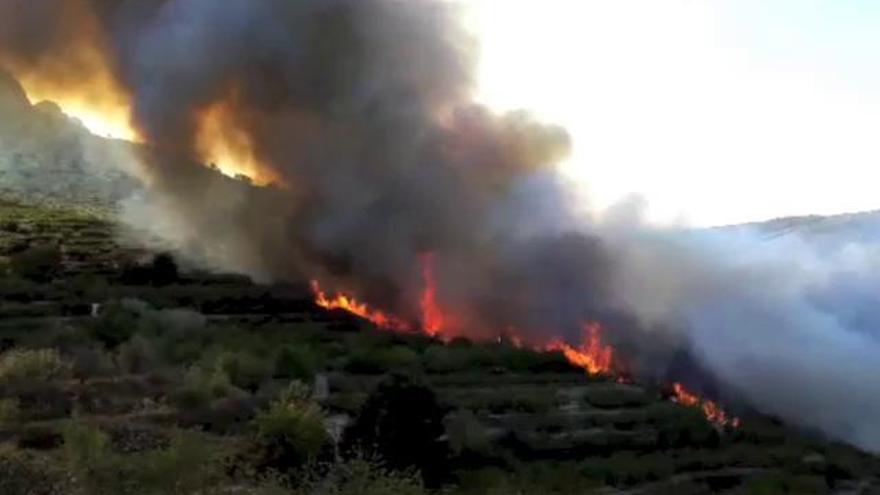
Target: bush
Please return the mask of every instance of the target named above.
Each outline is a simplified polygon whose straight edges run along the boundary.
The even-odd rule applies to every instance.
[[[372,374],[379,374],[411,367],[415,365],[419,362],[419,356],[409,348],[401,346],[396,346],[389,348],[370,348],[355,351],[350,358],[345,368],[349,373]]]
[[[182,411],[202,410],[207,409],[213,401],[233,397],[240,397],[247,394],[232,384],[227,375],[220,369],[209,370],[199,367],[192,367],[187,373],[182,386],[172,394],[172,400],[178,409]]]
[[[445,373],[490,368],[500,364],[500,354],[496,348],[491,348],[484,345],[475,345],[466,340],[460,340],[458,342],[447,346],[437,345],[429,347],[425,352],[424,357],[426,370],[435,373]]]
[[[200,493],[218,485],[223,478],[214,445],[195,435],[178,433],[172,439],[168,448],[132,454],[118,454],[112,451],[109,437],[98,429],[80,424],[71,424],[65,429],[64,436],[65,456],[68,470],[73,480],[75,493],[86,495],[124,495],[131,494],[170,495]]]
[[[280,398],[272,403],[268,411],[258,414],[252,423],[255,435],[256,463],[260,469],[270,469],[282,472],[302,466],[316,459],[323,449],[329,445],[330,439],[324,425],[324,416],[318,405],[308,398],[304,387],[298,384],[294,384],[281,394]]]
[[[145,373],[153,369],[156,365],[158,361],[157,353],[155,347],[151,341],[141,336],[136,336],[118,347],[118,362],[121,370],[128,373],[137,374]]]
[[[31,350],[19,350],[15,349],[0,355],[0,382],[19,382],[48,381],[70,377],[71,365],[63,359],[58,351],[53,349]]]
[[[72,376],[77,379],[83,381],[91,378],[111,375],[114,371],[115,367],[111,357],[101,349],[90,347],[84,347],[73,350],[71,358]]]
[[[307,476],[300,489],[294,492],[297,495],[312,495],[317,493],[329,495],[428,495],[417,472],[411,470],[401,471],[393,471],[386,468],[379,459],[358,456],[349,460],[335,463],[322,469],[318,475]]]
[[[30,425],[19,431],[18,443],[18,447],[22,449],[43,450],[52,450],[62,445],[63,441],[63,437],[61,433],[51,426]]]
[[[10,259],[10,265],[12,272],[21,277],[30,280],[38,282],[48,282],[54,279],[60,272],[62,268],[62,254],[60,248],[55,244],[32,247],[14,255]]]
[[[588,389],[585,395],[585,400],[594,407],[615,409],[620,408],[639,407],[647,405],[655,401],[655,398],[648,395],[644,390],[637,388],[624,385],[610,384],[609,385],[600,387],[599,386]]]
[[[112,302],[104,305],[98,318],[91,323],[89,330],[92,338],[99,341],[108,348],[114,349],[131,338],[141,323],[143,315],[149,308],[142,302],[130,300],[130,301]]]
[[[275,359],[274,374],[275,378],[298,379],[306,381],[311,381],[314,377],[316,366],[316,361],[312,355],[313,350],[294,347],[290,346],[285,346],[277,354]]]
[[[221,355],[217,362],[218,370],[222,371],[230,379],[231,383],[237,387],[253,392],[257,390],[262,382],[269,377],[270,371],[267,366],[263,361],[248,353],[239,352],[235,353],[228,352]]]
[[[552,354],[541,354],[528,349],[524,349],[510,346],[499,346],[500,360],[500,366],[511,371],[524,371],[537,370],[544,364],[548,362],[547,356],[552,356]]]
[[[73,409],[73,402],[70,397],[60,385],[52,382],[20,382],[11,387],[18,399],[22,419],[35,420],[55,419],[69,416]]]
[[[27,454],[8,447],[2,446],[0,450],[0,492],[4,495],[51,495],[62,493],[58,489],[61,485],[61,476],[57,469],[47,462],[42,462]]]
[[[474,414],[468,410],[461,410],[447,416],[444,421],[451,451],[457,456],[465,454],[484,456],[488,456],[491,450],[491,444],[487,429],[484,425],[479,422]]]
[[[17,426],[22,417],[20,406],[20,401],[17,399],[0,399],[0,428],[9,428]]]

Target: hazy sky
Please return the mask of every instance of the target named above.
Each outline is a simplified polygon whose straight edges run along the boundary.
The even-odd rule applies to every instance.
[[[649,219],[661,222],[683,221],[698,225],[722,224],[795,214],[830,213],[880,208],[880,138],[880,2],[873,0],[465,0],[471,8],[471,21],[482,40],[481,99],[497,108],[529,108],[542,117],[568,126],[577,150],[565,169],[589,190],[597,207],[604,208],[634,192],[647,198]]]

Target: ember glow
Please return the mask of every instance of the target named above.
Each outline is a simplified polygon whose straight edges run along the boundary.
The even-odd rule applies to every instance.
[[[674,382],[672,390],[674,394],[673,401],[680,404],[687,406],[701,409],[703,413],[709,421],[720,426],[730,426],[734,428],[739,427],[740,423],[739,418],[731,416],[716,403],[710,400],[702,398],[684,388],[682,384]]]
[[[592,375],[615,373],[613,348],[602,344],[602,328],[600,324],[593,322],[585,325],[583,343],[576,347],[558,339],[553,341],[547,346],[545,350],[562,352],[569,362],[576,366],[583,368]]]

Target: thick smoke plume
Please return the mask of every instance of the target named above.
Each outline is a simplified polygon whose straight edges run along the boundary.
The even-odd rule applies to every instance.
[[[330,289],[345,289],[379,307],[417,320],[424,254],[432,253],[440,303],[450,316],[448,332],[487,337],[511,327],[539,344],[560,335],[576,340],[584,321],[598,321],[635,371],[660,377],[682,368],[675,357],[685,354],[720,386],[716,394],[874,449],[880,449],[880,390],[874,378],[880,365],[877,336],[852,323],[872,313],[837,297],[853,271],[877,273],[868,256],[837,248],[820,250],[798,239],[769,245],[744,232],[675,233],[654,231],[626,221],[594,220],[578,212],[567,184],[552,169],[570,150],[565,130],[542,124],[521,113],[498,115],[472,102],[475,44],[462,29],[454,6],[436,0],[7,0],[0,4],[0,62],[24,81],[104,97],[97,106],[126,110],[146,146],[140,157],[152,189],[153,222],[170,230],[182,246],[262,278],[302,281],[317,277]],[[200,163],[232,159],[267,188],[225,179]],[[878,280],[869,276],[848,289],[860,295]]]

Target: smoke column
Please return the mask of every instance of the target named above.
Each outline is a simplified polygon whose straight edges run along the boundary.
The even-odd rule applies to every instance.
[[[720,384],[721,395],[874,450],[880,450],[880,383],[880,345],[868,322],[880,322],[871,294],[877,285],[876,249],[869,243],[820,248],[795,236],[768,243],[750,231],[661,232],[612,214],[597,219],[578,210],[571,190],[553,168],[570,150],[565,130],[537,122],[524,113],[497,115],[471,101],[476,46],[461,27],[456,9],[447,2],[424,0],[110,0],[5,0],[0,6],[0,63],[28,84],[98,98],[98,106],[127,114],[144,144],[139,158],[152,191],[153,221],[168,228],[183,248],[262,278],[301,281],[315,278],[405,317],[418,318],[423,270],[419,260],[432,259],[439,303],[456,317],[450,332],[486,337],[511,326],[538,343],[560,335],[575,339],[583,321],[602,321],[612,342],[641,374],[664,376],[682,349]],[[223,178],[201,164],[224,158],[235,160],[267,188]]]

